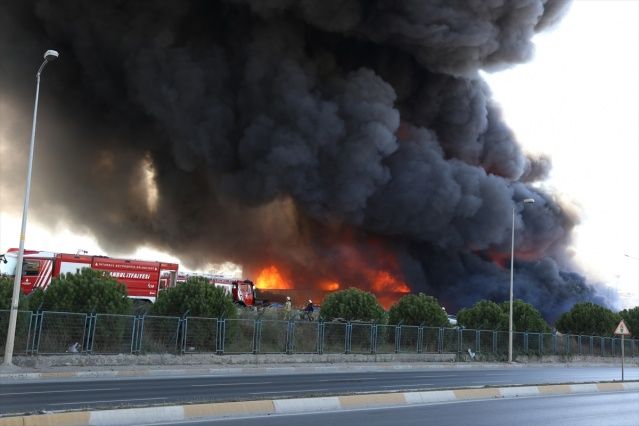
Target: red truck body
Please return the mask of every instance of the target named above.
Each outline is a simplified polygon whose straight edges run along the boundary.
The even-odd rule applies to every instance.
[[[129,297],[154,303],[160,290],[184,282],[191,275],[187,273],[178,273],[179,265],[175,263],[115,258],[82,254],[71,254],[24,250],[23,271],[21,281],[21,289],[24,294],[28,294],[37,288],[45,289],[50,283],[52,278],[65,273],[75,273],[84,267],[106,272],[112,277],[126,286]],[[252,282],[248,280],[243,281],[219,278],[210,280],[211,284],[224,287],[227,292],[232,295],[235,302],[245,305],[254,305],[254,287]],[[17,259],[18,249],[9,249],[0,262],[0,273],[14,276]]]

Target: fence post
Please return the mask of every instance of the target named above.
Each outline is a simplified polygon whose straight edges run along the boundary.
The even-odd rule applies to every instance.
[[[294,333],[294,323],[289,319],[287,323],[286,347],[286,352],[287,354],[291,354],[293,353]]]
[[[437,341],[438,353],[440,353],[440,355],[443,351],[443,328],[439,326],[438,331]]]
[[[528,333],[526,330],[524,333],[524,342],[523,352],[526,354],[528,354]]]
[[[352,335],[352,325],[349,320],[345,327],[345,333],[344,352],[345,354],[349,354],[351,350],[351,346],[352,342],[351,343]]]
[[[478,354],[481,353],[481,344],[480,340],[481,338],[481,334],[479,329],[475,330],[475,332],[476,336],[475,337],[475,347],[474,351]]]
[[[84,352],[88,354],[92,353],[93,343],[93,337],[95,333],[95,329],[97,320],[97,314],[91,313],[86,316],[85,321],[85,334],[83,337],[82,347]]]
[[[423,324],[424,323],[420,324],[418,328],[417,343],[417,353],[420,354],[423,352]]]
[[[144,314],[141,314],[136,317],[136,321],[134,321],[134,325],[136,333],[133,337],[133,352],[139,355],[142,351],[142,342],[144,338]]]
[[[370,346],[371,350],[371,354],[376,354],[377,352],[377,324],[378,323],[374,322],[371,324],[370,339],[371,344]]]
[[[317,345],[318,353],[319,355],[323,354],[324,338],[324,332],[325,324],[323,320],[320,320],[318,327],[317,340],[318,338]]]
[[[254,330],[253,349],[252,353],[255,354],[259,353],[260,349],[261,331],[261,321],[260,319],[256,319],[255,321],[254,319]]]
[[[401,323],[395,326],[395,347],[394,352],[399,354],[400,350],[401,330],[401,329]]]
[[[32,312],[32,318],[30,326],[30,333],[33,333],[30,336],[30,342],[27,342],[28,349],[29,355],[36,355],[38,352],[39,340],[39,336],[41,329],[42,315],[42,311],[38,310],[34,315]]]
[[[35,353],[38,354],[39,352],[40,341],[41,341],[42,330],[44,319],[44,311],[42,311],[40,315],[40,319],[38,328],[37,337],[37,342],[35,346]]]
[[[221,356],[224,352],[225,329],[225,320],[226,319],[222,318],[217,320],[216,347],[216,353]]]

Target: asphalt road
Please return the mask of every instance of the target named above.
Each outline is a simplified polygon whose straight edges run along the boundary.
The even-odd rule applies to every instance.
[[[493,386],[525,384],[563,383],[620,380],[620,369],[613,367],[578,367],[572,368],[539,367],[491,369],[476,368],[460,369],[437,369],[340,373],[333,373],[224,376],[191,376],[160,378],[62,380],[64,381],[6,382],[0,384],[0,414],[32,413],[44,410],[51,411],[139,406],[193,402],[208,402],[301,397],[369,392],[405,391],[489,385]],[[627,368],[625,374],[626,380],[639,380],[639,367]]]
[[[558,425],[567,426],[637,426],[639,422],[639,393],[635,392],[607,394],[585,394],[562,396],[539,397],[458,402],[385,409],[372,409],[309,414],[216,420],[208,420],[177,423],[161,423],[165,426],[174,425],[257,426],[279,426],[283,424],[305,426],[348,425],[384,426],[388,425],[419,426],[430,424],[441,426],[453,425],[492,426],[508,426],[515,425],[538,426]]]

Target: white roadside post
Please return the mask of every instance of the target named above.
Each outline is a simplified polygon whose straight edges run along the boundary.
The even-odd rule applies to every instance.
[[[514,251],[515,229],[515,225],[516,203],[512,209],[512,221],[511,244],[511,254],[510,277],[509,319],[509,334],[508,357],[508,362],[512,364],[513,354],[513,292],[514,270]],[[531,204],[535,202],[535,200],[531,198],[527,198],[523,200],[523,204]]]
[[[624,380],[624,355],[625,357],[624,350],[624,337],[631,334],[627,327],[622,319],[616,328],[614,332],[615,335],[621,335],[621,377],[622,383]]]
[[[39,95],[40,81],[41,74],[47,63],[57,59],[60,54],[54,50],[48,50],[43,54],[44,60],[37,71],[36,78],[36,90],[29,155],[23,211],[21,228],[19,240],[19,249],[17,259],[12,296],[9,322],[5,347],[3,366],[7,367],[12,365],[12,359],[14,347],[17,317],[19,300],[20,286],[22,275],[22,265],[24,254],[24,247],[31,183],[32,168],[34,152],[35,137]]]

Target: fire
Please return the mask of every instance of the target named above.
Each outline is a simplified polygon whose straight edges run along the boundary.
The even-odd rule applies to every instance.
[[[255,283],[257,288],[262,289],[294,289],[290,281],[284,278],[276,266],[273,265],[268,267],[261,270],[256,279]]]
[[[386,271],[374,271],[372,279],[372,289],[374,293],[382,293],[386,292],[401,293],[409,293],[410,289],[405,283],[399,280],[392,275]]]
[[[339,282],[333,281],[327,281],[319,283],[319,286],[322,291],[336,291],[340,289],[340,285]]]

